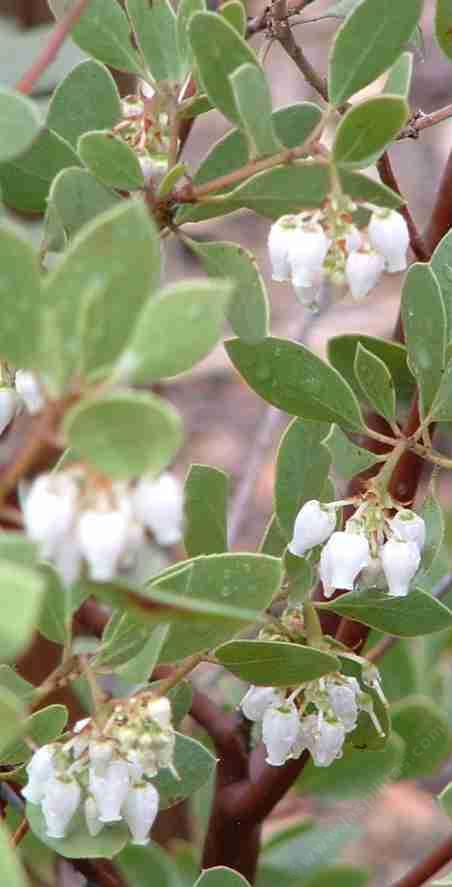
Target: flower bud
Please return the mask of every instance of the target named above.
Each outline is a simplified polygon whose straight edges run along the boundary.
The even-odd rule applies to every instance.
[[[314,546],[322,544],[330,537],[334,530],[336,525],[336,514],[334,509],[323,506],[316,500],[310,500],[303,505],[296,518],[294,528],[293,537],[289,545],[289,551],[295,555],[301,556]]]
[[[358,704],[357,699],[361,691],[357,680],[352,677],[343,676],[340,681],[332,678],[326,678],[326,687],[331,707],[337,720],[341,722],[346,732],[349,732],[355,729],[358,716]]]
[[[389,521],[389,525],[398,540],[417,543],[416,544],[421,552],[425,543],[426,529],[424,519],[409,509],[403,509],[396,514],[396,516]]]
[[[240,704],[243,713],[246,718],[251,721],[258,721],[262,720],[267,709],[272,707],[276,707],[282,705],[285,697],[283,691],[273,687],[259,687],[251,685]]]
[[[333,533],[323,549],[321,555],[319,572],[324,588],[324,597],[331,597],[335,589],[353,590],[354,582],[361,570],[368,566],[370,559],[370,553],[368,540],[364,534],[339,531]]]
[[[147,714],[149,718],[158,724],[158,725],[163,731],[171,727],[171,718],[172,716],[171,705],[168,699],[162,696],[154,699],[150,699],[147,705]]]
[[[293,285],[297,288],[310,287],[320,285],[323,275],[323,264],[331,243],[320,224],[312,224],[308,225],[299,225],[291,238],[289,248],[289,260]]]
[[[45,398],[37,377],[35,373],[25,370],[17,370],[15,377],[15,384],[16,392],[23,401],[29,413],[33,415],[41,411],[45,405]]]
[[[164,546],[173,545],[179,542],[182,536],[183,504],[183,495],[180,483],[174,476],[168,473],[164,473],[154,482],[143,477],[136,486],[133,497],[133,506],[137,517],[154,535],[158,544]]]
[[[119,559],[122,553],[127,539],[128,525],[127,515],[120,510],[105,511],[95,510],[87,510],[81,516],[78,523],[78,541],[81,553],[88,563],[90,578],[100,582],[107,582],[114,577]]]
[[[396,272],[404,270],[407,266],[406,256],[409,245],[409,234],[407,225],[404,218],[399,212],[392,210],[376,210],[372,215],[368,227],[368,237],[373,248],[381,254],[386,261],[388,272]]]
[[[296,217],[288,215],[282,217],[271,226],[268,239],[268,243],[269,255],[272,268],[272,280],[279,282],[283,282],[290,279],[291,267],[289,261],[289,245],[296,229]]]
[[[94,798],[90,796],[85,800],[84,809],[85,819],[88,831],[91,836],[95,837],[100,833],[104,826],[104,824],[99,818],[99,812]]]
[[[0,436],[4,432],[16,414],[18,403],[17,395],[13,389],[9,387],[0,387]]]
[[[294,703],[287,702],[278,708],[268,708],[265,712],[262,725],[262,736],[267,752],[266,762],[273,766],[282,766],[291,755],[292,748],[298,736],[300,725],[299,713]]]
[[[149,832],[154,822],[158,812],[159,802],[159,795],[156,789],[152,784],[143,782],[130,788],[123,806],[123,815],[132,835],[132,844],[142,846],[147,845],[149,841]]]
[[[97,806],[99,813],[99,820],[104,823],[114,822],[121,820],[121,809],[127,795],[130,784],[130,774],[129,767],[126,761],[117,759],[108,764],[103,775],[98,774],[94,768],[90,766],[89,777],[89,787]]]
[[[421,558],[419,548],[415,542],[406,542],[391,538],[382,546],[381,553],[381,560],[388,587],[389,596],[404,596],[408,593],[410,583],[417,572],[419,567]]]
[[[311,753],[315,767],[325,767],[329,766],[338,758],[342,757],[342,751],[345,738],[345,728],[343,723],[339,721],[330,722],[326,720],[322,720],[319,726],[317,735]]]
[[[41,806],[42,811],[46,824],[46,834],[52,838],[63,838],[71,820],[79,805],[81,797],[81,790],[79,784],[73,779],[69,777],[58,777],[54,776],[48,781]]]
[[[64,538],[72,528],[75,519],[76,513],[78,491],[75,482],[67,474],[44,474],[39,476],[33,481],[23,506],[23,514],[26,531],[30,538],[41,545],[41,553],[43,558],[52,558]]]
[[[40,803],[45,793],[46,787],[49,781],[55,774],[55,766],[54,762],[55,746],[51,745],[44,745],[35,752],[26,767],[28,778],[28,783],[22,790],[22,795],[29,801],[36,804]]]
[[[382,256],[374,252],[366,252],[354,251],[349,254],[346,263],[345,271],[347,283],[350,289],[352,297],[358,301],[362,300],[376,285],[384,268],[384,260]]]

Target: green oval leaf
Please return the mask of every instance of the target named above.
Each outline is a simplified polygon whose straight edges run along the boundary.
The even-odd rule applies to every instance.
[[[191,558],[201,555],[206,555],[226,552],[228,547],[227,528],[228,476],[224,472],[210,466],[194,464],[190,468],[185,482],[184,493],[184,507],[185,519],[184,544],[187,554]]]
[[[336,132],[333,150],[333,156],[336,163],[351,168],[368,166],[375,162],[388,144],[393,140],[404,125],[409,115],[409,107],[403,98],[391,95],[381,95],[366,100],[352,107],[343,117]]]
[[[448,328],[447,333],[447,341],[449,342],[452,337],[452,231],[449,231],[442,239],[436,248],[431,259],[430,265],[435,275],[440,287],[446,311]]]
[[[399,779],[415,779],[426,776],[438,770],[439,766],[449,753],[450,745],[450,734],[447,719],[439,707],[429,697],[413,696],[404,699],[391,707],[392,722],[394,729],[404,740],[406,748]]]
[[[175,779],[168,769],[161,769],[153,782],[159,793],[160,798],[159,809],[166,809],[180,802],[194,793],[208,780],[216,765],[217,760],[203,745],[195,740],[176,732],[176,742],[174,758],[174,766],[181,779]]]
[[[246,887],[249,883],[242,875],[235,871],[224,866],[217,866],[202,872],[202,873],[195,883],[194,887]]]
[[[6,827],[0,823],[0,876],[2,883],[10,887],[28,887],[29,881],[26,872],[21,863],[20,858],[11,843],[11,836]]]
[[[268,338],[262,343],[251,345],[237,339],[227,341],[226,347],[232,362],[256,393],[275,406],[289,413],[306,419],[337,423],[354,430],[362,430],[363,420],[359,405],[350,387],[337,371],[330,367],[304,346],[284,339]]]
[[[422,419],[427,415],[440,385],[446,361],[447,316],[440,288],[433,272],[429,266],[423,263],[416,263],[408,270],[402,292],[401,311],[407,346],[409,366],[419,385]]]
[[[97,216],[115,207],[120,202],[120,197],[100,183],[91,173],[84,169],[71,167],[61,171],[54,179],[49,193],[43,240],[46,250],[60,251],[65,249],[67,244],[84,225],[93,220]]]
[[[152,0],[152,4],[146,0],[127,0],[126,7],[133,26],[135,36],[145,64],[155,81],[178,80],[182,75],[176,35],[176,17],[172,7],[168,0]]]
[[[330,468],[331,458],[326,448],[321,445],[329,429],[328,424],[294,419],[281,439],[277,457],[275,491],[275,511],[281,528],[287,541],[292,538],[294,524],[298,511],[305,502],[314,499],[321,499]]]
[[[136,382],[148,382],[177,375],[186,371],[208,354],[219,340],[224,322],[226,306],[230,296],[231,286],[225,279],[212,282],[204,280],[190,280],[168,285],[154,299],[147,302],[139,317],[129,345],[120,359],[118,371]]]
[[[403,400],[407,400],[412,396],[415,383],[407,365],[407,352],[405,347],[399,343],[391,342],[382,339],[361,334],[346,334],[331,338],[328,343],[328,358],[330,362],[346,380],[357,396],[361,398],[362,392],[355,374],[355,362],[357,347],[360,343],[370,352],[381,359],[388,368],[395,383],[398,396]]]
[[[385,83],[385,94],[397,95],[407,99],[409,94],[413,70],[413,52],[404,52],[395,63],[389,72],[388,76]]]
[[[24,239],[11,225],[0,224],[0,263],[2,271],[0,278],[0,299],[2,307],[2,322],[0,326],[0,349],[3,359],[9,359],[15,366],[31,368],[35,366],[37,349],[41,333],[41,294],[39,268],[37,256],[29,241]]]
[[[403,198],[398,194],[380,182],[370,178],[362,173],[355,172],[343,167],[339,167],[337,171],[342,191],[346,194],[353,200],[359,202],[368,202],[378,206],[393,209],[397,209],[404,204]]]
[[[253,684],[267,686],[296,686],[303,682],[315,679],[340,668],[338,660],[335,656],[314,648],[292,643],[251,640],[237,640],[226,643],[215,650],[216,657],[224,667],[243,680]]]
[[[264,72],[254,64],[247,63],[236,69],[230,76],[230,80],[237,109],[241,123],[241,127],[245,133],[249,147],[249,155],[251,159],[276,153],[284,148],[276,135],[272,115],[271,96]],[[238,9],[243,9],[242,5],[237,3]]]
[[[173,458],[182,442],[182,432],[180,418],[170,405],[156,396],[146,393],[119,392],[91,401],[83,401],[65,414],[64,429],[69,446],[96,468],[115,478],[135,477],[150,472],[157,474],[163,470]]]
[[[436,38],[441,49],[448,59],[452,59],[452,24],[450,0],[437,0],[436,6],[435,27]]]
[[[330,454],[335,472],[345,481],[350,481],[356,474],[360,474],[375,464],[377,458],[375,454],[353,443],[335,423],[331,428],[330,432],[323,442]]]
[[[45,589],[45,582],[38,572],[28,567],[10,561],[2,560],[0,564],[0,610],[2,617],[0,628],[0,647],[3,658],[8,659],[12,658],[23,651],[31,640],[36,624]]]
[[[28,150],[7,163],[2,163],[0,167],[0,184],[4,202],[9,206],[22,212],[43,213],[46,209],[46,203],[52,181],[61,169],[80,165],[77,155],[71,146],[57,134],[47,129],[43,129]]]
[[[355,93],[374,80],[394,63],[411,37],[421,15],[423,4],[422,0],[411,0],[407,3],[397,4],[390,0],[380,0],[379,4],[371,0],[363,0],[349,15],[337,33],[330,58],[329,71],[329,91],[330,101],[336,106],[340,105]]]
[[[71,37],[80,48],[90,55],[113,68],[141,75],[144,73],[142,62],[138,53],[132,46],[130,27],[127,17],[117,0],[105,4],[105,0],[91,0],[79,21],[71,31]],[[73,5],[73,0],[49,0],[49,5],[57,20]]]
[[[34,103],[26,97],[5,88],[0,88],[0,163],[8,161],[27,150],[38,135],[41,125],[40,115]]]
[[[21,727],[21,734],[29,739],[39,747],[57,739],[65,728],[68,718],[68,710],[64,705],[54,704],[39,710],[23,721]],[[21,764],[27,762],[31,757],[33,753],[29,743],[20,739],[15,741],[2,750],[0,758],[2,766],[13,764]]]
[[[316,605],[323,609],[327,609],[346,617],[363,623],[386,633],[401,637],[413,637],[429,634],[452,627],[452,612],[446,606],[426,592],[415,589],[406,596],[394,598],[379,590],[361,591],[347,593],[325,604]]]
[[[121,109],[119,93],[114,78],[104,65],[90,58],[75,66],[59,85],[53,94],[47,116],[47,126],[76,148],[79,137],[84,133],[94,130],[111,129],[121,117]]]
[[[108,131],[88,132],[81,136],[78,143],[78,152],[82,161],[91,172],[105,185],[122,190],[130,191],[144,187],[144,178],[137,155],[128,144]]]
[[[213,12],[197,12],[189,20],[189,38],[205,92],[212,103],[216,107],[228,118],[241,127],[241,121],[229,76],[242,65],[249,63],[258,67],[257,57],[245,41],[225,18]]]
[[[396,403],[394,383],[391,375],[386,365],[380,358],[364,347],[359,341],[356,350],[354,367],[356,377],[367,399],[376,412],[386,418],[389,423],[395,422],[396,414]]]
[[[228,303],[226,314],[235,334],[249,343],[259,341],[268,336],[269,312],[269,304],[265,284],[253,254],[238,244],[225,242],[215,242],[205,243],[187,239],[186,241],[190,249],[198,256],[206,271],[211,276],[217,278],[229,277],[234,285],[234,291]]]

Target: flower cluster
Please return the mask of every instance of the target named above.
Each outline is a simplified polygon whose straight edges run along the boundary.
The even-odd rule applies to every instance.
[[[139,80],[137,94],[128,96],[121,101],[122,121],[115,127],[114,132],[122,137],[136,152],[146,184],[158,184],[168,171],[168,162],[167,158],[170,142],[169,118],[162,95],[155,92],[147,82]]]
[[[14,385],[8,383],[13,380],[6,379],[0,388],[0,436],[15,417],[24,407],[32,414],[39,412],[43,408],[45,401],[44,396],[36,376],[32,372],[20,369],[15,374]]]
[[[324,209],[281,217],[271,228],[268,243],[273,279],[278,282],[291,280],[298,298],[303,304],[314,308],[318,306],[319,292],[322,282],[328,280],[338,286],[346,285],[355,300],[362,300],[375,286],[384,269],[391,273],[406,269],[406,255],[409,244],[409,235],[405,219],[396,211],[372,207],[372,212],[366,229],[360,230],[353,224],[353,214],[357,206],[343,198],[341,207],[333,198]]]
[[[313,681],[307,682],[287,696],[280,688],[251,686],[241,703],[242,712],[249,720],[262,723],[262,736],[267,752],[266,762],[273,766],[281,766],[289,759],[297,759],[306,749],[311,755],[316,767],[326,767],[342,756],[346,734],[352,732],[357,726],[359,713],[363,711],[368,713],[377,732],[383,736],[382,728],[375,713],[371,696],[362,690],[356,678],[337,673]],[[385,704],[378,678],[372,673],[372,687],[378,691]],[[363,670],[363,681],[366,674]]]
[[[124,820],[129,827],[133,844],[144,845],[148,843],[150,829],[158,812],[159,796],[157,789],[149,780],[156,776],[160,768],[168,768],[175,773],[173,764],[175,736],[171,721],[171,707],[167,698],[138,697],[131,700],[129,705],[117,705],[111,717],[101,731],[89,718],[75,724],[73,736],[67,742],[45,745],[35,752],[27,766],[28,782],[22,793],[29,802],[40,805],[49,837],[60,839],[65,837],[77,810],[83,809],[87,829],[90,835],[96,836],[106,825]]]
[[[162,473],[159,478],[144,477],[134,482],[111,481],[105,478],[91,477],[83,466],[75,465],[64,471],[40,475],[32,483],[23,503],[24,526],[29,537],[39,545],[42,558],[53,562],[65,583],[69,585],[78,579],[84,563],[91,579],[98,582],[109,582],[119,571],[131,568],[146,539],[146,531],[151,532],[159,545],[173,545],[180,541],[183,515],[183,497],[180,483],[170,473]]]
[[[386,587],[392,597],[404,596],[408,593],[411,582],[419,568],[422,550],[425,543],[425,521],[410,509],[402,508],[393,517],[387,516],[386,510],[371,502],[364,502],[346,524],[344,531],[336,531],[336,509],[340,503],[322,504],[315,499],[304,504],[296,518],[293,536],[288,549],[297,556],[303,556],[316,545],[323,545],[320,558],[319,572],[326,597],[330,597],[336,589],[353,590],[355,582],[359,576],[363,587]]]

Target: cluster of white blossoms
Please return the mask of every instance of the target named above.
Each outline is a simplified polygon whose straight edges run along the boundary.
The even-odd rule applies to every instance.
[[[411,582],[419,568],[426,533],[424,520],[410,509],[402,508],[392,517],[388,517],[384,509],[370,502],[364,502],[347,522],[343,531],[336,531],[338,503],[322,504],[316,500],[311,500],[303,505],[296,518],[293,536],[288,549],[297,556],[303,556],[315,546],[323,545],[320,558],[319,573],[326,597],[331,597],[336,589],[353,590],[355,582],[359,576],[361,587],[387,588],[388,594],[394,597],[404,596],[408,593]]]
[[[268,242],[273,280],[281,282],[290,280],[300,301],[308,307],[315,308],[318,304],[321,283],[328,280],[338,286],[347,286],[354,300],[361,301],[374,288],[384,269],[391,273],[402,271],[407,267],[406,255],[409,244],[409,232],[404,218],[397,211],[373,207],[369,222],[365,229],[360,230],[353,223],[353,213],[358,208],[344,197],[341,207],[332,199],[324,209],[284,216],[271,226]]]
[[[121,136],[135,151],[147,186],[151,183],[158,185],[168,170],[168,154],[170,143],[169,118],[162,95],[155,92],[147,81],[139,80],[137,94],[128,96],[121,101],[122,121],[114,128],[114,132]]]
[[[23,507],[24,526],[29,537],[39,545],[41,557],[52,562],[60,574],[65,584],[70,585],[79,578],[84,565],[90,578],[98,582],[109,582],[117,573],[131,568],[146,540],[146,532],[151,532],[159,545],[168,546],[178,543],[182,535],[183,507],[183,492],[179,481],[167,471],[156,478],[146,476],[131,482],[92,478],[83,466],[76,465],[64,470],[37,476],[24,496]]]
[[[34,373],[21,369],[16,371],[14,381],[14,385],[10,384],[5,384],[0,387],[0,435],[5,431],[17,414],[25,407],[30,414],[35,414],[41,410],[45,403],[45,399],[37,378]]]
[[[110,719],[101,731],[89,717],[75,725],[72,738],[65,742],[46,745],[36,751],[27,766],[28,783],[22,791],[23,796],[31,803],[40,805],[46,824],[47,836],[61,840],[70,830],[71,823],[77,810],[83,811],[88,832],[92,836],[97,836],[106,825],[124,820],[129,827],[133,844],[144,845],[149,842],[149,831],[158,812],[159,796],[157,789],[149,780],[155,777],[161,768],[169,768],[177,776],[173,765],[175,736],[171,721],[171,707],[167,698],[136,698],[131,700],[129,705],[117,705]]]
[[[273,766],[281,766],[289,759],[298,759],[304,751],[309,751],[316,767],[326,767],[342,756],[346,735],[356,728],[360,711],[367,712],[378,735],[384,735],[374,710],[372,696],[361,689],[358,679],[337,672],[314,681],[307,682],[286,697],[285,691],[278,688],[251,686],[240,704],[246,719],[262,723],[262,737],[267,753],[266,762]],[[379,681],[377,669],[373,668],[369,677],[363,669],[362,677],[366,683],[378,692],[384,704],[386,704]]]

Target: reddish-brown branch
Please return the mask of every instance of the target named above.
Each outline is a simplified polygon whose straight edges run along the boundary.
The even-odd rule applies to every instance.
[[[29,830],[29,825],[28,820],[24,817],[12,837],[11,840],[13,847],[17,847],[21,842]]]
[[[452,150],[448,158],[440,183],[434,207],[429,224],[425,233],[425,240],[431,255],[443,236],[449,231],[452,226]]]
[[[16,84],[16,90],[26,95],[30,94],[33,88],[42,75],[49,67],[55,59],[62,45],[72,29],[82,15],[90,0],[78,0],[74,4],[62,17],[55,27],[46,45],[39,56],[32,64],[28,70]]]
[[[420,262],[428,262],[431,254],[418,229],[407,204],[405,202],[400,211],[404,217],[407,224],[410,236],[410,245],[415,256]],[[397,180],[394,174],[388,150],[382,156],[378,164],[378,168],[382,181],[395,192],[402,196]]]
[[[418,864],[404,876],[392,885],[392,887],[419,887],[440,871],[444,866],[452,861],[452,836],[440,845],[425,859]]]

